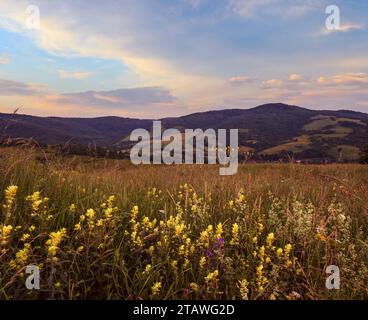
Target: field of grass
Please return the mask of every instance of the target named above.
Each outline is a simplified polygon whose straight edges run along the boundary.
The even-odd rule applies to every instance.
[[[133,166],[129,162],[81,157],[61,157],[28,149],[2,148],[0,152],[0,182],[2,209],[0,220],[0,299],[266,299],[368,299],[368,167],[361,165],[347,165],[244,164],[240,166],[238,174],[230,177],[219,176],[217,166]],[[36,265],[40,267],[41,290],[26,290],[26,265]],[[341,278],[340,290],[328,290],[325,286],[327,275],[324,270],[330,265],[339,266]]]

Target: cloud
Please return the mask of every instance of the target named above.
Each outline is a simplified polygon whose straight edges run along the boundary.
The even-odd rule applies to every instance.
[[[251,18],[260,13],[271,15],[291,16],[298,17],[303,15],[311,11],[316,10],[322,7],[324,0],[229,0],[229,9],[234,13],[242,17],[247,18]]]
[[[344,74],[340,74],[329,77],[322,76],[318,78],[317,83],[321,85],[333,85],[337,86],[356,85],[368,85],[368,74],[364,73],[346,73]]]
[[[229,82],[232,84],[246,84],[253,83],[256,79],[252,77],[246,76],[234,76],[229,79]]]
[[[33,96],[42,95],[45,91],[45,87],[41,85],[35,84],[26,84],[19,82],[8,80],[0,79],[0,96]]]
[[[276,2],[278,2],[278,0],[230,0],[229,5],[230,10],[242,17],[244,17],[248,18],[253,16],[260,8],[265,7],[272,4]]]
[[[2,65],[9,64],[10,62],[10,58],[8,56],[0,55],[0,65]]]
[[[142,88],[127,88],[108,91],[90,91],[77,93],[65,94],[61,95],[58,100],[59,103],[65,103],[99,107],[103,108],[110,107],[125,107],[144,106],[156,104],[168,104],[173,102],[177,99],[168,90],[158,87],[144,87]]]
[[[302,75],[298,74],[290,74],[288,78],[288,81],[293,82],[299,82],[304,81],[304,79]]]
[[[269,79],[271,80],[266,80],[262,82],[261,87],[264,89],[269,89],[282,87],[284,85],[284,81],[281,79]]]
[[[320,31],[319,35],[329,35],[337,33],[347,33],[352,31],[363,30],[366,28],[364,24],[350,23],[344,23],[346,24],[341,24],[339,28],[330,30],[325,27]]]
[[[77,71],[69,71],[61,69],[58,71],[59,76],[64,79],[70,79],[83,80],[90,77],[94,75],[94,73],[93,72]]]

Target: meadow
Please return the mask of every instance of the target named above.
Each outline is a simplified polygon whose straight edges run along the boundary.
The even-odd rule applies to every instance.
[[[219,176],[217,166],[201,165],[149,166],[135,166],[124,160],[99,159],[77,156],[59,156],[38,149],[0,148],[0,184],[2,209],[0,219],[0,299],[255,299],[265,300],[286,299],[368,299],[368,166],[354,164],[316,165],[281,164],[241,164],[235,176]],[[40,268],[41,290],[28,290],[25,286],[27,265],[36,265]],[[325,286],[327,275],[325,270],[330,264],[340,267],[340,290],[328,290]]]

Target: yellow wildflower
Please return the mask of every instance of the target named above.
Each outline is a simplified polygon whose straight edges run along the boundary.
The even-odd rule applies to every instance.
[[[249,284],[247,280],[246,279],[242,279],[244,280],[239,281],[238,287],[240,292],[241,299],[244,300],[249,300],[248,293],[249,295],[249,291],[248,286]]]
[[[277,257],[280,257],[282,255],[283,251],[283,249],[282,248],[278,248],[276,252]]]
[[[222,238],[223,231],[223,227],[222,223],[219,223],[216,228],[216,233],[215,238],[218,238],[216,239]]]
[[[292,245],[291,244],[287,244],[284,249],[285,253],[288,255],[291,251],[292,249]]]
[[[6,245],[8,243],[11,233],[13,229],[14,228],[10,225],[6,225],[1,227],[0,228],[0,237],[1,243],[2,245]]]
[[[230,242],[231,245],[235,245],[239,244],[239,226],[236,222],[234,225],[233,223],[232,230],[232,238]]]
[[[196,283],[192,283],[194,282],[190,283],[190,287],[192,291],[193,290],[195,292],[199,291],[199,285]]]
[[[213,281],[216,281],[219,274],[219,272],[220,271],[217,270],[213,271],[214,272],[208,274],[205,278],[206,283]]]
[[[144,272],[147,273],[149,273],[150,272],[152,268],[151,264],[148,264],[146,267]]]
[[[200,258],[199,265],[202,270],[206,264],[207,260],[206,262],[206,257],[203,256]]]
[[[160,293],[162,286],[161,282],[157,282],[151,287],[152,293],[153,296],[158,296]]]
[[[26,243],[24,246],[24,248],[16,253],[16,260],[19,264],[24,265],[25,265],[28,259],[31,247],[30,244]]]
[[[275,238],[274,233],[269,233],[267,237],[266,242],[269,247],[271,247],[273,242]]]
[[[23,234],[20,240],[23,242],[27,241],[30,237],[30,234],[26,233],[27,234]]]

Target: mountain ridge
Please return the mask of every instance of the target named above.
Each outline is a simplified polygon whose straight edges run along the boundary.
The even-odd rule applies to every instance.
[[[163,128],[176,128],[182,131],[186,129],[239,129],[239,142],[242,152],[265,157],[274,157],[286,154],[292,154],[301,159],[329,159],[333,161],[342,158],[348,160],[356,160],[359,156],[359,149],[368,142],[368,114],[350,110],[313,110],[302,107],[278,103],[260,105],[246,110],[239,108],[198,112],[178,117],[169,117],[158,119],[162,121]],[[0,113],[0,132],[3,139],[32,138],[42,144],[49,145],[58,145],[70,142],[82,145],[95,144],[100,147],[119,149],[128,149],[131,145],[128,138],[132,130],[139,128],[150,130],[154,119],[144,119],[110,116],[92,118],[74,117],[42,117],[20,114],[12,114]]]

